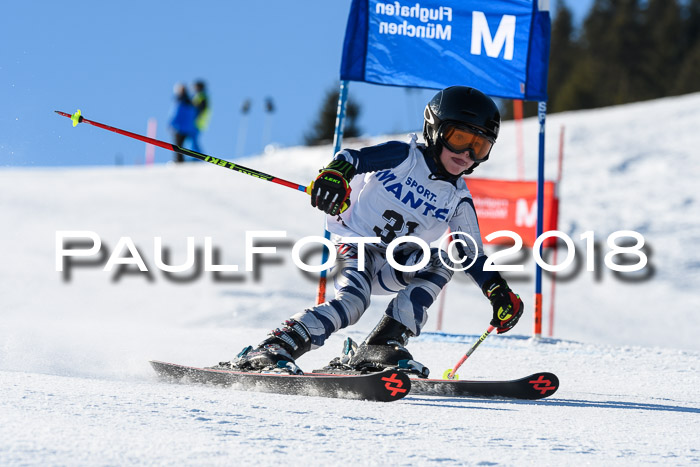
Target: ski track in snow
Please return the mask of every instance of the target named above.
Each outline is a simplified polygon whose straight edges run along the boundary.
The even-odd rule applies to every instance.
[[[566,126],[566,154],[561,195],[560,228],[582,247],[577,235],[592,229],[600,241],[615,230],[639,230],[652,250],[653,278],[639,283],[622,282],[605,269],[598,277],[584,271],[557,285],[554,339],[530,340],[533,280],[511,277],[511,285],[524,298],[527,310],[517,328],[504,336],[490,336],[460,370],[462,379],[514,379],[540,370],[557,373],[562,385],[554,396],[538,401],[443,398],[411,395],[392,404],[255,393],[217,387],[169,384],[157,380],[147,362],[151,358],[201,367],[232,358],[243,346],[256,343],[280,321],[315,302],[315,283],[295,269],[289,255],[293,241],[322,232],[322,215],[307,207],[305,195],[253,178],[197,163],[178,166],[66,169],[12,169],[0,171],[0,259],[0,465],[258,464],[491,465],[695,465],[700,464],[699,360],[697,297],[700,274],[698,196],[695,184],[700,175],[694,148],[700,147],[700,94],[597,110],[548,116],[547,175],[554,177],[560,126]],[[491,313],[488,303],[468,279],[457,275],[447,288],[443,331],[436,332],[435,306],[423,335],[412,340],[409,349],[438,376],[459,359],[485,329]],[[132,237],[151,272],[118,275],[95,266],[72,268],[69,279],[55,270],[55,234],[57,230],[97,231],[110,254],[121,236]],[[154,267],[154,236],[172,251],[171,265],[185,261],[185,237],[194,236],[198,247],[208,235],[220,252],[220,264],[238,264],[242,272],[213,277],[209,272],[177,283]],[[306,184],[331,155],[328,147],[284,149],[237,163]],[[298,359],[306,371],[322,366],[338,353],[346,336],[361,341],[387,305],[388,297],[373,297],[372,306],[358,324],[331,337],[325,346]],[[266,257],[258,275],[244,272],[246,230],[285,230],[288,237],[277,242],[278,257]],[[506,121],[492,159],[479,168],[479,177],[515,178],[514,126]],[[531,118],[524,123],[528,179],[535,176],[537,121]],[[373,144],[387,138],[348,141],[350,145]],[[545,313],[549,308],[549,279],[545,275]],[[663,139],[664,154],[655,152]]]
[[[69,459],[74,464],[177,463],[217,464],[254,462],[269,466],[280,463],[321,465],[350,462],[383,465],[538,463],[546,465],[585,463],[594,465],[656,463],[664,465],[685,465],[700,462],[697,438],[700,407],[695,400],[698,353],[665,349],[604,347],[570,342],[537,343],[517,337],[494,339],[467,364],[472,373],[516,377],[545,367],[559,375],[563,385],[555,395],[540,401],[519,401],[408,396],[399,402],[383,403],[255,393],[210,386],[171,384],[156,381],[146,368],[129,378],[65,376],[3,371],[0,407],[5,421],[0,429],[0,459],[4,463],[62,463]],[[416,339],[413,352],[440,360],[443,352],[455,353],[461,345],[428,336]],[[521,368],[507,370],[494,368],[494,362],[512,353]],[[670,381],[664,376],[676,371],[682,372]],[[463,336],[467,342],[478,336]]]

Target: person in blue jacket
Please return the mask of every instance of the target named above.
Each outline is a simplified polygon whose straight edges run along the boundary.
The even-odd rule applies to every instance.
[[[169,126],[173,134],[174,144],[183,148],[187,139],[191,140],[192,144],[192,150],[201,152],[197,141],[197,130],[195,122],[197,115],[197,111],[191,100],[184,84],[179,83],[174,86],[174,93],[175,103],[169,121]],[[184,156],[179,153],[174,153],[174,161],[178,163],[184,162]]]
[[[415,134],[408,143],[393,141],[357,150],[343,149],[321,170],[311,189],[311,205],[328,214],[326,227],[333,235],[338,261],[335,267],[335,298],[293,315],[256,347],[248,346],[232,362],[223,362],[220,366],[246,371],[264,371],[277,368],[298,372],[295,360],[308,351],[321,346],[331,334],[358,321],[369,305],[371,294],[394,294],[380,321],[361,345],[352,348],[338,363],[356,371],[375,371],[396,367],[413,369],[425,377],[428,371],[406,349],[409,337],[418,336],[427,320],[427,310],[456,271],[463,270],[480,288],[492,307],[490,323],[501,334],[513,328],[523,313],[523,303],[497,271],[488,270],[473,200],[463,177],[488,160],[500,128],[500,114],[493,100],[476,89],[462,86],[452,86],[437,93],[425,108],[423,133],[425,144],[419,143]],[[396,238],[406,236],[418,237],[429,245],[443,236],[448,228],[455,234],[454,241],[462,263],[457,266],[441,248],[424,250],[412,242],[401,243],[392,253],[396,264],[418,268],[409,272],[392,266],[387,259],[387,247]],[[359,237],[379,239],[364,245],[364,268],[360,267]]]

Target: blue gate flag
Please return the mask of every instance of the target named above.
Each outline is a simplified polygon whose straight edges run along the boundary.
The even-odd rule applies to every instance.
[[[488,95],[501,98],[546,101],[550,32],[549,11],[538,9],[538,0],[385,0],[353,0],[346,29],[341,67],[341,79],[387,85],[440,89],[453,85],[467,85],[477,88]]]

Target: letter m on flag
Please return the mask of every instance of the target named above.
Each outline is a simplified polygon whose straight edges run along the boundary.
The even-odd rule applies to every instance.
[[[472,11],[471,55],[481,55],[482,43],[488,57],[498,58],[504,49],[503,60],[512,60],[513,56],[515,37],[516,17],[512,15],[503,15],[496,32],[495,36],[492,36],[485,14],[479,11]]]

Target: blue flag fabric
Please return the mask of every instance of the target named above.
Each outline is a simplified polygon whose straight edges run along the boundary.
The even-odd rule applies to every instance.
[[[341,79],[388,85],[440,89],[453,85],[468,85],[479,89],[489,95],[502,98],[546,101],[550,32],[549,12],[538,10],[537,0],[403,0],[399,1],[353,0],[347,24],[341,68]]]

